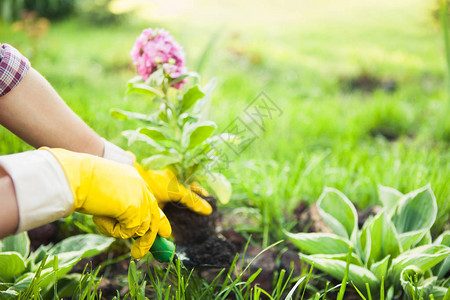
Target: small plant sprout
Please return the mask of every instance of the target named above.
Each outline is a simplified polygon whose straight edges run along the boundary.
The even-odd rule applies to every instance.
[[[213,122],[205,119],[203,113],[215,84],[214,79],[202,88],[199,84],[199,74],[192,72],[187,72],[185,65],[185,55],[181,47],[168,32],[162,29],[145,29],[137,39],[131,51],[131,57],[139,75],[128,82],[126,95],[135,94],[143,94],[151,110],[144,112],[135,112],[113,109],[111,113],[113,117],[122,120],[137,120],[142,126],[134,130],[128,130],[121,133],[128,139],[129,146],[137,141],[147,143],[146,157],[141,161],[145,169],[169,169],[175,174],[179,181],[187,185],[195,181],[209,186],[222,203],[227,203],[231,194],[231,185],[222,174],[212,172],[211,166],[219,161],[217,146],[236,137],[231,134],[225,134],[213,135],[218,126]]]

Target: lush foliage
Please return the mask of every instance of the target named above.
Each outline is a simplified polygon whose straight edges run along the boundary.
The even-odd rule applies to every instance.
[[[8,237],[0,241],[0,299],[15,299],[17,296],[20,299],[28,299],[33,294],[42,294],[45,299],[53,299],[53,290],[59,283],[60,287],[60,297],[71,294],[76,290],[81,274],[76,274],[66,275],[82,258],[91,257],[100,253],[107,249],[115,239],[93,234],[79,235],[68,238],[54,245],[42,245],[35,251],[30,253],[30,242],[27,233],[21,233],[16,235]],[[59,280],[63,280],[62,284]]]
[[[144,30],[137,40],[131,51],[131,57],[140,75],[129,81],[126,96],[135,93],[143,95],[152,109],[145,113],[127,111],[115,109],[111,112],[113,117],[123,120],[136,120],[145,125],[134,130],[123,131],[123,135],[127,137],[129,146],[137,141],[145,142],[148,146],[146,153],[147,158],[142,161],[143,166],[148,169],[158,169],[169,168],[185,185],[195,181],[206,182],[222,202],[227,203],[231,195],[231,185],[222,174],[213,172],[211,167],[219,159],[217,145],[232,140],[237,143],[236,136],[226,133],[214,135],[217,125],[212,121],[204,119],[204,110],[210,98],[211,93],[215,85],[214,80],[203,87],[198,86],[199,74],[186,71],[184,53],[181,47],[166,30],[158,29],[154,30],[150,28]],[[191,80],[192,84],[187,84],[187,79]]]
[[[336,189],[326,188],[317,203],[321,217],[334,233],[286,233],[287,237],[301,250],[301,258],[321,270],[341,281],[346,273],[346,259],[350,263],[348,278],[362,294],[385,298],[384,289],[388,298],[397,297],[402,291],[410,297],[428,297],[432,293],[435,299],[443,299],[447,289],[439,286],[450,269],[448,258],[450,254],[450,232],[445,232],[432,243],[430,230],[436,218],[437,210],[435,197],[429,185],[404,195],[394,189],[380,186],[379,190],[380,200],[383,204],[383,210],[374,217],[369,218],[364,224],[362,230],[358,229],[358,216],[355,208],[346,196]],[[349,248],[353,249],[348,257]]]

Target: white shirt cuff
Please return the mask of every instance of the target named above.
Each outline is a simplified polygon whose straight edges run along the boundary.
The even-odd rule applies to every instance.
[[[73,210],[74,202],[73,195],[63,170],[56,158],[49,151],[43,150],[36,150],[10,155],[0,156],[0,164],[12,178],[19,210],[19,224],[17,232],[26,231],[40,226],[70,215]]]
[[[135,159],[132,154],[131,154],[117,146],[108,141],[104,139],[103,140],[105,144],[104,149],[104,153],[103,158],[117,162],[124,164],[133,165]]]

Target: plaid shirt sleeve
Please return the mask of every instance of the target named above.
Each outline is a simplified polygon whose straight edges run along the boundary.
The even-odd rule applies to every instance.
[[[27,58],[22,55],[18,50],[11,46],[7,44],[0,44],[0,96],[6,95],[10,91],[16,86],[18,85],[25,75],[30,68],[30,63]]]

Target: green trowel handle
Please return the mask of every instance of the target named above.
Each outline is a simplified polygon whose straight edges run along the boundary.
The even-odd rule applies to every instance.
[[[157,235],[153,244],[150,250],[150,251],[155,259],[159,262],[169,262],[175,250],[175,246],[174,243],[158,235]]]

